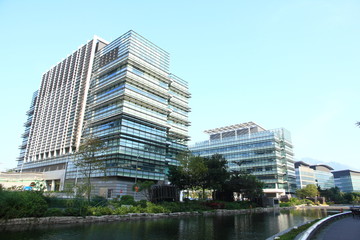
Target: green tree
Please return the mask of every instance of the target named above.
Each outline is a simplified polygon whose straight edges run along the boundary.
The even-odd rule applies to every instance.
[[[226,182],[226,187],[229,192],[230,189],[230,191],[238,193],[243,195],[243,197],[248,199],[251,201],[255,201],[256,198],[259,198],[263,196],[263,193],[264,183],[259,180],[253,175],[249,174],[240,171],[234,171],[229,180],[229,181]]]
[[[203,157],[193,155],[189,152],[185,152],[180,154],[179,154],[177,158],[179,162],[179,166],[170,166],[168,174],[168,179],[172,185],[176,186],[180,190],[190,189],[195,190],[200,188],[204,190],[206,187],[206,178],[208,170]]]
[[[314,184],[310,184],[305,187],[306,188],[298,189],[296,191],[296,195],[301,198],[311,197],[312,198],[318,196],[319,194],[318,188]]]
[[[104,153],[107,148],[105,144],[101,139],[94,137],[89,137],[84,140],[75,154],[75,158],[74,163],[75,165],[83,175],[85,180],[84,185],[80,188],[84,189],[86,195],[89,202],[90,202],[91,190],[92,190],[91,181],[92,174],[95,172],[101,171],[105,173],[106,167],[105,163],[102,157],[102,153]]]
[[[205,162],[204,162],[207,168],[207,173],[205,179],[205,187],[208,189],[218,190],[222,190],[223,187],[225,182],[229,179],[230,174],[227,170],[227,162],[225,158],[220,154],[215,154],[211,156],[206,158],[205,157]]]
[[[323,189],[319,188],[320,196],[325,197],[326,201],[331,201],[335,203],[345,203],[344,194],[345,193],[342,193],[338,187],[333,187],[333,188],[321,190]]]

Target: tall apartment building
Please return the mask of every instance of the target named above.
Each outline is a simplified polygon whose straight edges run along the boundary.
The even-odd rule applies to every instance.
[[[132,30],[109,43],[97,36],[44,74],[40,88],[35,94],[28,115],[20,157],[18,159],[18,170],[29,172],[55,171],[57,178],[50,183],[62,188],[65,182],[73,182],[80,178],[79,171],[73,162],[74,154],[78,149],[84,137],[99,137],[108,147],[101,157],[106,167],[105,173],[98,171],[94,175],[99,180],[94,182],[94,194],[106,191],[110,197],[119,193],[130,194],[134,179],[164,180],[168,165],[176,162],[175,155],[186,148],[188,137],[188,113],[190,109],[188,105],[189,94],[187,82],[169,72],[169,54]],[[106,179],[101,179],[106,174]]]
[[[334,176],[335,185],[343,192],[360,192],[360,172],[351,170],[341,170],[339,171],[334,171],[332,172]]]
[[[249,122],[240,124],[213,129],[204,131],[209,135],[209,140],[196,143],[189,147],[193,154],[203,156],[210,156],[217,153],[223,155],[228,162],[228,167],[229,171],[236,170],[244,171],[253,175],[265,183],[264,193],[269,197],[277,197],[286,193],[290,193],[295,191],[296,187],[292,145],[291,140],[290,133],[283,128],[271,130],[266,130],[260,126],[253,122]]]

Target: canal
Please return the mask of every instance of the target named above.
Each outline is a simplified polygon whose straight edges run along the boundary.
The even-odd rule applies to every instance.
[[[128,240],[126,239],[147,240],[189,240],[196,239],[219,240],[252,239],[251,240],[261,239],[262,240],[288,228],[302,223],[311,220],[324,217],[337,212],[324,209],[304,209],[300,210],[275,210],[270,212],[229,215],[195,216],[172,218],[148,219],[134,220],[123,222],[100,223],[84,224],[60,225],[14,228],[0,232],[0,239],[17,240],[57,240],[64,239],[69,240],[98,239],[102,240],[113,239]]]

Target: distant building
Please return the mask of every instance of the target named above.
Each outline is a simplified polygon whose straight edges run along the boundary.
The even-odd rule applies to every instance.
[[[306,187],[307,185],[312,184],[316,185],[316,181],[315,176],[314,169],[310,167],[310,165],[304,162],[300,161],[296,162],[295,161],[295,166],[296,180],[297,188],[301,189],[302,188]]]
[[[360,172],[351,170],[342,170],[340,171],[334,171],[332,172],[334,176],[335,185],[343,192],[360,192]]]
[[[229,171],[236,170],[240,170],[253,175],[265,183],[264,193],[269,197],[277,197],[286,193],[294,192],[296,188],[295,175],[293,156],[293,147],[291,140],[290,133],[283,128],[271,130],[266,130],[252,121],[245,123],[208,130],[204,132],[209,134],[209,140],[196,143],[189,147],[193,154],[204,156],[210,156],[214,154],[222,154],[228,162],[228,167]]]
[[[334,178],[332,172],[330,172],[334,169],[327,165],[322,164],[314,165],[310,165],[302,161],[297,161],[299,162],[295,162],[295,168],[297,188],[303,188],[310,184],[313,184],[321,187],[321,189],[327,189],[331,188],[335,186],[334,182]]]
[[[320,186],[321,189],[329,189],[335,187],[334,178],[334,177],[331,171],[334,170],[334,169],[327,165],[321,164],[317,164],[319,165],[311,165],[310,168],[314,169],[315,177],[317,185]]]

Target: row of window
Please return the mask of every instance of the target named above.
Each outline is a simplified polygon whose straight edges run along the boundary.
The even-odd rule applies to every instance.
[[[235,151],[242,150],[250,149],[255,148],[270,147],[274,146],[275,143],[271,141],[265,141],[267,142],[253,143],[249,144],[245,144],[230,146],[223,147],[206,150],[200,151],[194,151],[195,154],[204,155],[210,155],[221,152]]]

